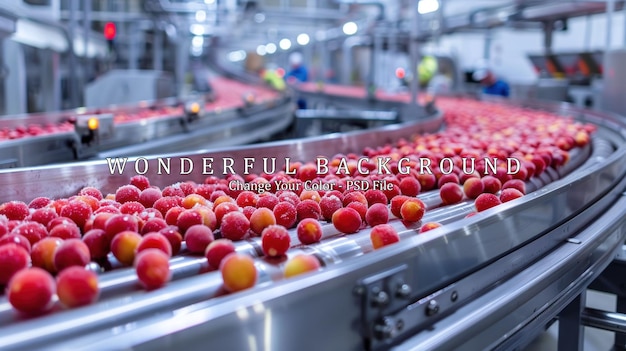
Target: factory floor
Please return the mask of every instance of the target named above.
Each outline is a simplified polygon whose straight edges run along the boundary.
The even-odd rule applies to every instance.
[[[612,350],[614,338],[614,334],[611,332],[589,327],[585,327],[584,344],[584,351],[607,351]],[[555,322],[550,328],[531,343],[524,351],[556,351],[558,343],[558,322]],[[607,311],[615,311],[616,301],[615,295],[589,290],[587,293],[587,307],[599,309]]]

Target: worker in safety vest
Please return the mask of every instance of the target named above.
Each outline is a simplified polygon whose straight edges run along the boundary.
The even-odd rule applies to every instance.
[[[426,87],[432,78],[437,74],[438,70],[438,65],[437,60],[434,56],[428,55],[423,57],[419,64],[418,63],[417,72],[419,85],[422,87]]]
[[[286,85],[284,79],[279,75],[275,69],[265,69],[261,71],[261,78],[269,85],[273,88],[279,91],[283,91],[286,89]]]

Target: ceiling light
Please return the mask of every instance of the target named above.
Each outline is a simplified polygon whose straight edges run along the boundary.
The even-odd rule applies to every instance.
[[[273,43],[269,43],[265,46],[267,54],[274,54],[276,52],[277,48],[275,44]]]
[[[437,0],[420,0],[418,4],[418,12],[421,14],[425,14],[434,12],[438,10],[439,8],[439,1]]]
[[[298,44],[303,46],[308,44],[310,40],[308,34],[304,33],[297,35],[297,42]]]
[[[259,45],[258,47],[257,45],[256,53],[261,56],[267,55],[265,54],[267,53],[266,46],[264,45]]]
[[[291,42],[289,39],[283,38],[285,39],[280,40],[279,45],[279,47],[283,50],[287,50],[291,48]]]
[[[206,12],[204,11],[197,11],[195,15],[195,18],[197,22],[204,22],[206,19]]]
[[[343,30],[344,34],[348,35],[352,35],[356,33],[358,31],[358,27],[356,23],[354,22],[348,22],[343,25]]]
[[[203,25],[197,24],[192,24],[190,27],[190,32],[195,35],[198,36],[205,34],[205,29]]]

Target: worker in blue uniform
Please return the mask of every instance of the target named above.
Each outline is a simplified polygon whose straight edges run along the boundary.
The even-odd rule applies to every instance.
[[[291,83],[300,82],[306,82],[308,79],[308,72],[306,67],[303,63],[303,55],[299,52],[293,52],[289,57],[289,62],[291,67],[290,71],[286,74],[286,78],[287,82]]]
[[[285,75],[285,80],[290,84],[294,84],[300,82],[306,82],[308,79],[308,71],[306,67],[303,63],[303,55],[299,52],[292,52],[289,57],[289,63],[291,67],[290,71]],[[300,97],[297,101],[298,109],[306,109],[306,101]]]
[[[483,87],[482,91],[484,94],[501,96],[504,97],[509,97],[510,93],[510,89],[508,83],[501,79],[498,79],[489,68],[480,68],[475,71],[472,76],[474,80],[479,82]]]

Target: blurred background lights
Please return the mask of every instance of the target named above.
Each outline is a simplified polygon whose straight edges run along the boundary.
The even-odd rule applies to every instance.
[[[195,15],[195,18],[197,22],[204,22],[206,19],[206,12],[204,11],[197,11]]]
[[[190,27],[190,32],[195,35],[198,36],[205,34],[205,30],[203,25],[199,24],[192,24]]]
[[[269,43],[265,46],[266,50],[266,53],[269,54],[274,54],[276,52],[277,48],[275,44],[273,43]]]
[[[420,0],[418,4],[418,11],[420,14],[424,14],[434,12],[438,10],[439,6],[439,1],[437,0]]]
[[[289,39],[283,38],[285,39],[280,40],[279,45],[279,47],[283,50],[287,50],[291,48],[291,42]]]
[[[358,27],[356,23],[354,22],[348,22],[343,25],[343,30],[344,34],[348,35],[352,35],[356,33],[358,31]]]
[[[233,51],[228,54],[228,57],[229,61],[233,62],[237,62],[245,60],[246,56],[247,56],[245,51],[243,50],[236,50],[238,51]]]
[[[303,46],[308,44],[310,40],[308,34],[304,33],[297,35],[297,42],[298,44]]]

